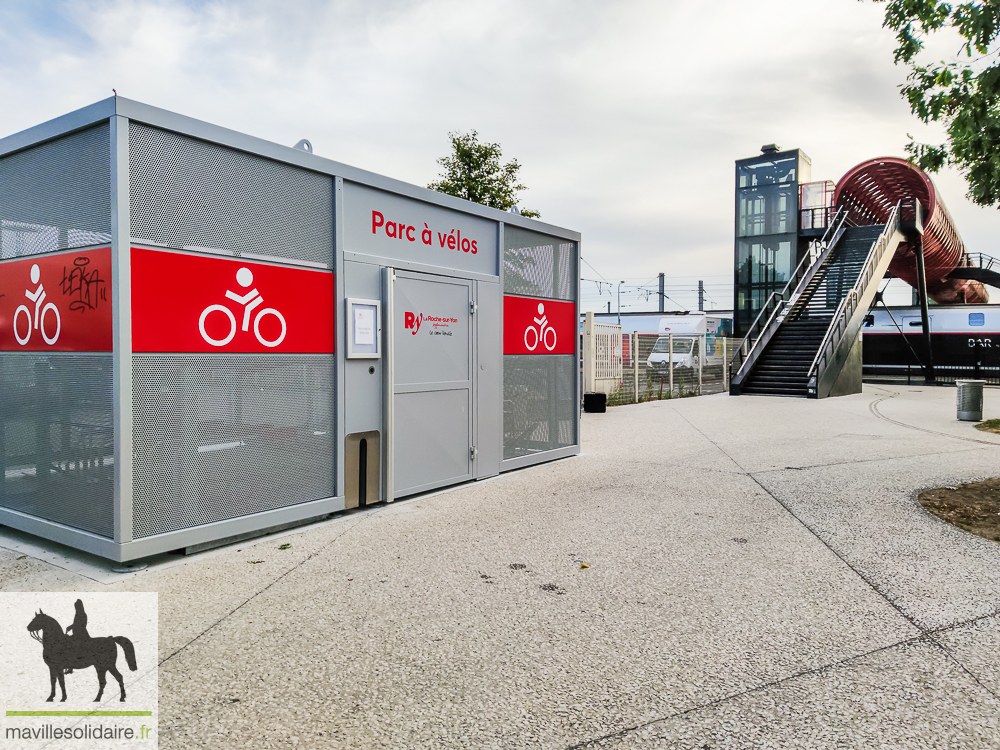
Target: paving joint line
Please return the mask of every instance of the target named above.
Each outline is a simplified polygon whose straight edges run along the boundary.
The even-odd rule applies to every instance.
[[[780,468],[763,469],[752,473],[756,475],[793,470],[821,469],[827,467],[846,466],[855,464],[872,463],[883,461],[918,458],[943,455],[948,455],[956,453],[984,450],[978,447],[961,447],[953,450],[940,451],[902,456],[885,457],[845,461],[798,466],[788,466]],[[994,444],[994,447],[1000,447],[1000,444]]]
[[[731,461],[750,479],[778,504],[797,522],[833,554],[874,592],[891,606],[904,619],[923,634],[926,630],[920,626],[893,601],[859,570],[814,529],[794,512],[789,505],[780,499],[753,474],[747,470],[716,442],[708,436],[683,415],[679,415],[695,430]]]
[[[467,483],[453,487],[429,492],[398,500],[390,504],[375,506],[362,512],[356,522],[343,529],[336,537],[278,576],[265,586],[196,635],[159,662],[159,667],[183,651],[238,611],[282,580],[337,542],[345,535],[367,520],[377,517],[392,507],[431,499],[440,495],[445,495],[465,487]],[[489,481],[499,479],[501,474],[479,481]],[[308,525],[302,528],[303,533],[309,530]],[[528,466],[521,470],[528,470],[537,466]],[[538,464],[538,469],[548,464]],[[570,456],[566,458],[574,458],[577,456]]]
[[[801,677],[818,674],[870,656],[902,646],[924,641],[931,640],[927,634],[921,633],[910,637],[875,649],[794,673],[745,690],[729,694],[707,702],[681,710],[667,716],[658,718],[575,744],[567,746],[564,750],[579,750],[606,740],[619,738],[647,727],[716,706],[778,686]]]
[[[248,604],[273,587],[279,582],[329,548],[349,532],[367,520],[377,515],[373,513],[363,515],[358,521],[344,529],[340,534],[279,575],[264,587],[254,593],[241,603],[225,614],[159,662],[157,666],[162,666],[168,661],[185,650],[201,638]]]
[[[933,631],[922,626],[885,592],[849,561],[825,539],[791,509],[789,505],[780,499],[751,473],[747,471],[725,450],[682,414],[678,412],[679,416],[737,466],[757,485],[833,554],[877,595],[881,598],[905,620],[920,632],[921,636],[926,636],[948,659],[952,661],[976,683],[988,693],[996,698],[1000,696],[987,686],[964,664],[949,650],[932,635]],[[883,398],[870,403],[869,408],[873,411],[874,405]],[[879,417],[877,410],[872,412]],[[973,442],[983,442],[985,441],[969,440]]]
[[[646,727],[696,712],[769,689],[798,678],[824,672],[857,660],[861,660],[873,655],[899,647],[915,643],[933,641],[931,645],[939,646],[935,638],[939,634],[984,620],[1000,616],[1000,608],[992,612],[935,629],[930,629],[917,635],[862,653],[831,662],[776,679],[762,685],[731,694],[646,722],[576,744],[567,747],[566,750],[578,750],[594,743],[623,736]],[[955,660],[977,683],[982,684],[961,663]],[[1000,699],[995,692],[983,686],[986,691]]]

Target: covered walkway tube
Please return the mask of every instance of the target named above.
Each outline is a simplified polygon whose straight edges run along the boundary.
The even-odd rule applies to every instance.
[[[966,250],[952,219],[932,181],[925,173],[904,159],[891,157],[866,160],[848,171],[835,187],[835,205],[849,209],[849,221],[857,226],[885,224],[897,203],[902,203],[901,221],[905,224],[914,222],[914,198],[925,208],[923,243],[928,296],[939,304],[984,303],[989,301],[988,293],[980,281],[950,277],[955,269],[966,264]],[[897,249],[888,269],[890,274],[902,279],[915,288],[919,288],[917,255],[912,242],[903,242]]]

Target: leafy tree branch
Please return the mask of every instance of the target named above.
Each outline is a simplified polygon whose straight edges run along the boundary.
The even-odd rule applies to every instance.
[[[924,123],[940,122],[945,128],[948,140],[941,144],[916,143],[912,138],[906,149],[915,163],[924,170],[935,172],[947,165],[955,166],[968,181],[970,199],[980,205],[996,206],[1000,201],[1000,68],[998,64],[998,34],[1000,30],[1000,0],[955,4],[930,0],[875,0],[886,4],[884,26],[896,32],[895,62],[910,67],[907,82],[901,90],[913,113]],[[918,59],[928,36],[946,29],[955,30],[963,40],[955,60],[923,65]]]
[[[473,130],[468,133],[453,132],[449,134],[453,153],[436,161],[442,168],[439,180],[429,184],[428,188],[494,208],[507,211],[516,205],[518,193],[528,188],[518,182],[518,174],[521,167],[516,158],[503,165],[500,145],[496,143],[479,143],[477,131]],[[520,215],[538,219],[540,212],[521,208]]]

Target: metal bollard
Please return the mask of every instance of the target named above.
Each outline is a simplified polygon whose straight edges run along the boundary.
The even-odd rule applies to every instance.
[[[983,392],[984,380],[956,380],[957,419],[964,421],[982,421],[983,407]]]

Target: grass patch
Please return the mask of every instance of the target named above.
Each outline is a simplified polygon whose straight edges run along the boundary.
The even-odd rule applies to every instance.
[[[986,420],[975,425],[976,429],[986,432],[1000,434],[1000,419],[989,419],[991,420]]]

